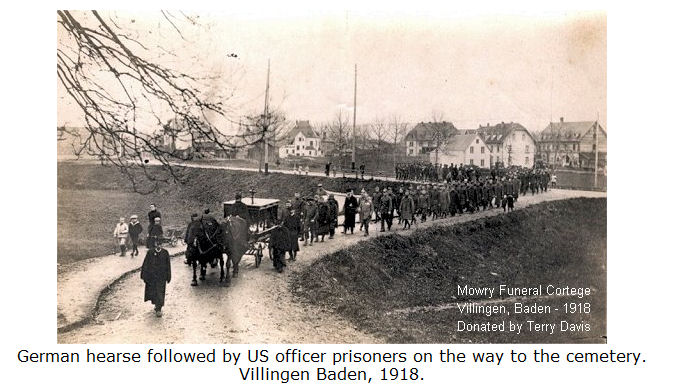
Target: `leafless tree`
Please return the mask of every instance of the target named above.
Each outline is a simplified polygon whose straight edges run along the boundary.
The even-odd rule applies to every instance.
[[[339,156],[339,161],[342,161],[342,155],[347,146],[351,129],[349,122],[349,117],[343,113],[342,108],[335,116],[333,120],[327,125],[328,129],[329,139],[333,140],[335,152]],[[342,168],[345,163],[340,162]]]
[[[372,140],[377,151],[376,158],[376,171],[380,170],[380,160],[383,153],[383,149],[385,141],[389,138],[390,134],[389,130],[389,126],[383,118],[376,117],[370,128],[370,136]]]
[[[434,111],[432,114],[432,118],[428,126],[431,132],[431,139],[434,143],[435,149],[435,164],[438,165],[438,155],[441,150],[445,148],[449,140],[454,134],[455,129],[452,124],[443,120],[443,113]]]
[[[406,135],[409,124],[402,121],[401,117],[397,114],[391,116],[389,123],[389,128],[393,143],[394,150],[393,155],[393,167],[395,168],[397,165],[397,159],[398,143],[403,140]]]
[[[260,114],[246,116],[242,125],[242,132],[240,135],[245,145],[250,145],[259,146],[262,148],[259,161],[259,170],[263,170],[266,157],[264,151],[273,148],[275,154],[277,154],[278,144],[284,140],[286,136],[285,130],[286,118],[283,112],[276,109],[270,109]]]
[[[135,20],[119,18],[116,14],[102,14],[96,11],[71,11],[57,10],[58,39],[57,48],[57,65],[58,93],[63,95],[77,107],[83,118],[85,133],[66,126],[59,137],[72,137],[75,155],[95,157],[105,164],[114,165],[131,180],[134,190],[143,193],[153,192],[163,182],[184,181],[184,170],[175,164],[179,159],[186,159],[179,151],[161,146],[156,141],[162,132],[174,140],[189,137],[212,143],[220,150],[227,152],[229,137],[213,124],[212,118],[225,118],[226,112],[222,97],[215,95],[213,91],[226,90],[217,88],[218,77],[211,75],[195,75],[170,68],[166,64],[174,62],[177,56],[173,49],[164,47],[153,38],[155,34],[135,28]],[[183,24],[195,29],[199,24],[198,18],[162,11],[158,34],[163,35],[163,45],[177,41],[185,41]],[[163,170],[153,170],[148,163],[161,163]]]

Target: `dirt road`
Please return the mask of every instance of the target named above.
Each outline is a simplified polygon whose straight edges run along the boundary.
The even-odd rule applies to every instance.
[[[338,315],[332,309],[320,308],[298,302],[291,294],[288,287],[290,276],[309,266],[322,255],[347,247],[367,238],[360,231],[352,235],[336,234],[335,239],[309,246],[300,245],[302,249],[296,262],[291,262],[283,274],[276,273],[267,257],[258,269],[254,268],[252,258],[245,258],[238,277],[227,287],[218,284],[219,269],[210,269],[206,280],[197,287],[190,286],[191,268],[185,265],[183,256],[172,259],[172,282],[168,286],[163,318],[155,318],[152,305],[143,302],[143,283],[136,273],[116,284],[101,303],[95,321],[80,328],[58,335],[58,343],[382,343],[375,338],[360,331],[355,326]],[[545,193],[520,198],[516,208],[546,201],[576,197],[606,197],[603,193],[561,190],[556,189]],[[501,213],[498,209],[421,224],[417,228],[458,223]],[[386,234],[373,230],[372,236]],[[396,222],[394,229],[401,230]]]

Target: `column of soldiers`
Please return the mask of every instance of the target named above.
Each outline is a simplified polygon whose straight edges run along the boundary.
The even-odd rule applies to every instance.
[[[474,165],[434,164],[427,162],[413,162],[411,163],[397,163],[395,169],[396,179],[403,181],[438,182],[444,182],[463,181],[465,180],[472,181],[480,176],[480,168]]]

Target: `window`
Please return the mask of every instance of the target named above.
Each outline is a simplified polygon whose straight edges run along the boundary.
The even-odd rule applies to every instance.
[[[314,147],[313,146],[313,141],[311,141],[309,142],[310,146]]]
[[[475,142],[477,143],[475,144],[479,144],[479,139],[477,138]]]
[[[472,146],[470,146],[470,154],[473,154],[474,152],[474,147]]]
[[[414,151],[415,150],[411,149],[410,148],[408,156],[409,155],[414,155]]]
[[[300,145],[297,145],[296,148],[299,152],[300,149]]]
[[[592,147],[592,151],[596,151],[596,144],[593,144]]]
[[[525,153],[529,153],[529,145],[526,145],[525,148]]]
[[[472,165],[474,164],[473,158],[472,160],[471,158],[469,164]]]
[[[528,165],[529,165],[529,157],[525,157],[525,164]]]
[[[410,141],[409,144],[410,147],[413,147],[414,143],[413,141]]]
[[[500,151],[500,145],[497,145],[496,148],[496,152],[499,153]]]
[[[481,147],[481,154],[484,154],[485,152],[485,147]]]
[[[483,167],[484,167],[484,163],[485,161],[486,160],[482,159],[480,161],[480,166]]]

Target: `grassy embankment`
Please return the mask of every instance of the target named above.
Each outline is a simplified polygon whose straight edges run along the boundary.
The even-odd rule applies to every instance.
[[[142,195],[132,191],[131,183],[115,168],[90,164],[58,163],[58,262],[63,263],[110,254],[114,248],[112,232],[119,218],[137,214],[146,231],[148,223],[147,215],[150,203],[157,204],[162,214],[164,228],[184,228],[192,212],[200,212],[207,207],[217,216],[222,216],[222,202],[234,199],[235,192],[241,191],[248,197],[250,188],[256,190],[255,197],[285,199],[293,197],[296,191],[304,195],[315,192],[318,183],[322,183],[327,190],[344,192],[349,187],[372,189],[385,183],[378,181],[357,181],[353,179],[296,176],[286,174],[272,173],[267,176],[256,173],[210,169],[186,169],[188,179],[185,184],[167,184],[154,194]]]
[[[335,309],[359,327],[390,342],[440,343],[489,342],[601,342],[606,333],[606,199],[571,199],[540,204],[506,214],[448,227],[431,228],[417,231],[408,236],[392,235],[377,237],[324,257],[291,282],[291,288],[297,296],[310,303]],[[583,300],[592,304],[591,314],[563,315],[562,303],[576,298],[555,298],[537,301],[542,305],[549,305],[562,311],[540,316],[496,315],[461,315],[455,304],[475,298],[458,298],[456,285],[497,288],[500,283],[515,286],[553,285],[591,288],[595,293]],[[558,324],[562,320],[589,322],[592,327],[590,332],[543,334],[473,333],[457,332],[457,321],[479,322],[511,320],[524,322],[529,319]],[[431,306],[433,308],[404,312],[396,310]]]

